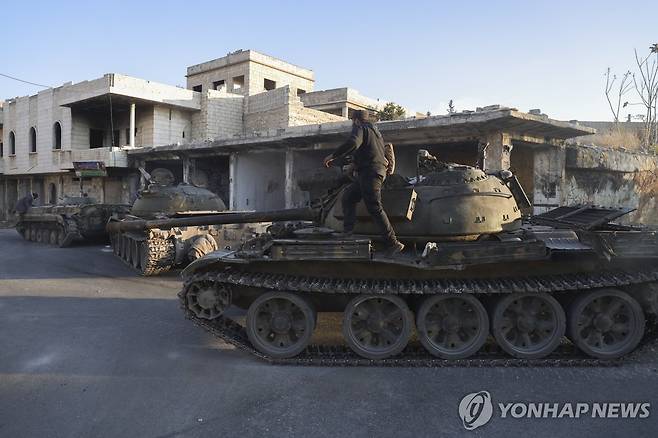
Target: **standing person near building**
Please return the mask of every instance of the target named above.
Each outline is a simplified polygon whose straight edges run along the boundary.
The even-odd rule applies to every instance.
[[[33,204],[35,200],[39,197],[37,193],[32,193],[18,200],[15,206],[15,210],[20,219],[29,209]]]
[[[329,168],[335,160],[352,154],[356,173],[356,179],[343,193],[342,203],[344,218],[343,222],[344,232],[348,234],[352,233],[356,222],[356,205],[362,199],[373,220],[380,230],[385,242],[387,254],[392,255],[403,250],[404,246],[397,238],[388,218],[382,206],[381,193],[382,184],[386,176],[389,163],[386,157],[384,141],[379,131],[371,122],[367,111],[355,111],[352,116],[353,126],[350,138],[333,153],[324,158],[324,165]]]

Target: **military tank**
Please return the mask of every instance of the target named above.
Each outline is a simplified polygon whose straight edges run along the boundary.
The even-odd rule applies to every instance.
[[[99,203],[93,198],[86,196],[70,196],[64,198],[54,205],[31,207],[19,220],[16,225],[17,232],[27,240],[42,243],[66,247],[77,241],[107,239],[105,228],[108,219],[112,216],[121,217],[129,211],[129,206],[120,204],[107,204]]]
[[[256,213],[204,220],[217,223],[268,219],[272,221],[309,220],[292,226],[274,227],[233,251],[218,250],[198,259],[183,271],[184,285],[178,296],[187,317],[219,338],[272,363],[339,365],[477,365],[502,362],[506,365],[588,365],[614,362],[631,353],[647,335],[647,324],[658,311],[658,231],[616,224],[615,220],[632,210],[584,206],[562,207],[534,217],[523,217],[520,210],[530,205],[517,179],[508,171],[491,174],[472,167],[439,162],[425,151],[420,151],[416,178],[389,177],[382,192],[384,206],[406,250],[390,258],[382,252],[373,226],[362,209],[354,235],[341,233],[341,188],[332,191],[308,209]],[[339,324],[324,324],[338,314]],[[329,330],[343,334],[338,343]]]
[[[147,188],[139,193],[131,209],[130,214],[112,216],[106,224],[114,254],[145,276],[161,274],[177,266],[184,265],[208,253],[221,248],[225,249],[237,246],[252,235],[265,230],[266,224],[228,224],[221,227],[202,223],[196,225],[176,226],[176,219],[191,218],[199,215],[220,214],[226,210],[225,204],[216,194],[205,188],[185,183],[174,185],[172,173],[165,169],[156,169],[150,174],[140,169],[147,181]],[[138,225],[149,219],[161,221],[158,227],[143,227]]]

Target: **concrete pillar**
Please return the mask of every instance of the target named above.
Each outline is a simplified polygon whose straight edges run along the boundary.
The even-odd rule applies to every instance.
[[[235,210],[237,207],[237,193],[236,174],[238,157],[238,153],[231,153],[229,160],[229,205],[231,210]]]
[[[341,108],[341,113],[342,117],[348,118],[349,113],[348,110],[348,106],[346,105]]]
[[[285,180],[284,184],[285,196],[285,208],[293,208],[294,201],[293,197],[294,197],[295,184],[294,177],[294,151],[290,150],[287,150],[285,156]]]
[[[533,173],[534,177],[533,186],[533,214],[540,214],[557,207],[565,203],[564,194],[565,164],[566,157],[564,148],[555,146],[546,145],[546,147],[536,150],[534,160],[534,166]]]
[[[135,118],[136,104],[131,102],[130,107],[130,111],[129,134],[129,144],[130,148],[135,147]]]
[[[511,139],[509,134],[502,132],[495,132],[486,135],[485,140],[487,144],[484,155],[484,160],[483,168],[485,171],[492,172],[510,169],[510,155],[513,147]]]
[[[182,173],[183,183],[188,184],[189,184],[191,171],[191,161],[189,157],[183,155],[182,160]]]

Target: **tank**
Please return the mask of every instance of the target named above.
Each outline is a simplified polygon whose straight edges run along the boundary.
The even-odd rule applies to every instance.
[[[193,218],[202,215],[211,217],[226,211],[225,204],[216,194],[205,188],[187,184],[173,185],[173,176],[167,169],[155,169],[150,175],[140,168],[147,180],[147,188],[139,193],[128,215],[112,216],[107,224],[107,228],[114,254],[144,276],[161,274],[177,266],[183,266],[210,252],[220,249],[229,249],[241,243],[254,234],[265,230],[265,224],[230,224],[219,226],[204,223],[176,226],[176,220]],[[159,221],[163,226],[146,228],[133,226],[146,220]]]
[[[218,250],[198,259],[183,271],[184,285],[178,296],[186,316],[215,336],[272,363],[339,365],[513,365],[593,365],[622,360],[653,332],[646,329],[658,310],[658,235],[656,230],[616,224],[615,220],[631,210],[567,205],[538,216],[523,216],[520,212],[530,205],[515,177],[508,170],[491,175],[472,167],[441,163],[421,150],[416,178],[389,177],[383,190],[384,205],[406,250],[394,256],[386,256],[365,215],[352,236],[340,232],[342,186],[327,194],[308,210],[261,212],[258,219],[304,221],[272,228],[232,251]],[[232,217],[233,222],[254,219],[248,215]]]
[[[56,205],[51,205],[31,207],[19,220],[16,225],[17,232],[27,240],[47,244],[56,245],[60,247],[66,247],[77,241],[92,240],[103,240],[108,238],[105,228],[108,219],[113,215],[120,217],[127,213],[129,209],[129,205],[99,203],[94,199],[86,196],[72,197],[64,197]]]

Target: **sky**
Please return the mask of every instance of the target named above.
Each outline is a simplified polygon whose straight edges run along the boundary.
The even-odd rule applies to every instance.
[[[349,86],[369,97],[393,101],[417,111],[445,114],[451,98],[457,111],[498,103],[525,111],[537,107],[554,119],[608,120],[612,117],[604,95],[604,73],[608,67],[619,74],[634,67],[633,49],[646,54],[650,45],[658,42],[658,1],[456,1],[296,1],[128,1],[2,1],[3,29],[0,73],[51,86],[97,78],[111,71],[163,83],[184,86],[187,66],[214,59],[238,49],[254,49],[315,71],[316,90]],[[41,88],[0,77],[0,99],[37,93]],[[628,107],[633,114],[642,112],[640,106]],[[639,100],[630,92],[627,99],[632,102]]]

